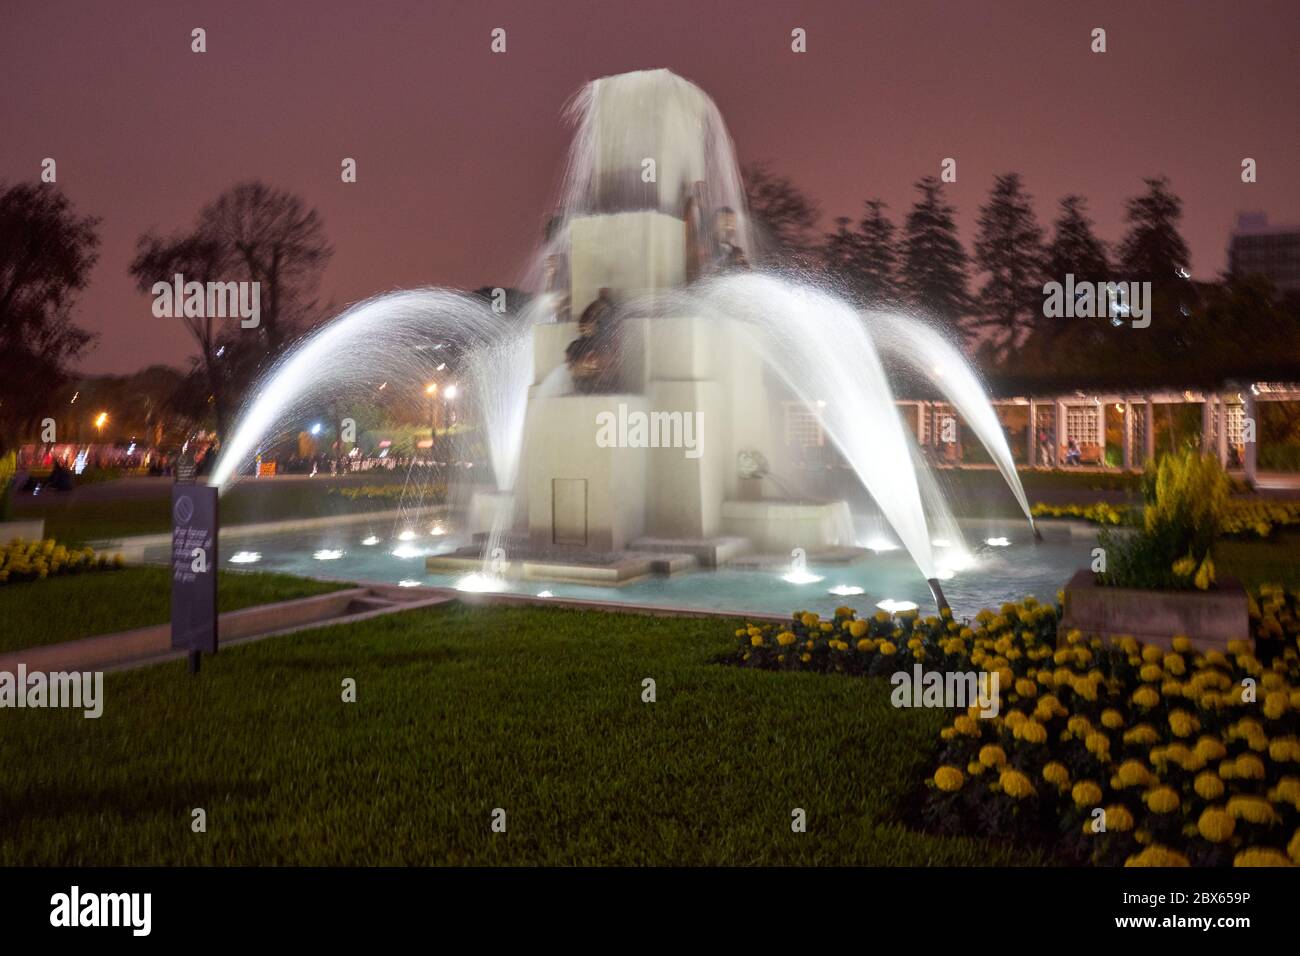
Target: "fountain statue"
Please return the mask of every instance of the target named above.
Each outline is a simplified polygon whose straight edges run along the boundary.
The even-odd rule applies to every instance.
[[[419,338],[456,331],[466,343],[477,420],[486,433],[496,488],[477,488],[467,520],[482,537],[470,548],[429,558],[430,569],[477,569],[475,587],[491,579],[481,555],[509,555],[508,567],[536,577],[614,585],[642,574],[717,566],[754,554],[855,557],[861,554],[848,501],[819,494],[794,459],[793,444],[826,441],[836,449],[943,605],[939,580],[952,573],[962,552],[959,528],[896,406],[887,368],[921,374],[946,397],[980,438],[1029,516],[1007,443],[979,381],[957,348],[921,320],[898,312],[862,312],[814,283],[754,270],[756,244],[732,143],[717,107],[698,87],[666,70],[646,70],[597,79],[583,88],[566,109],[576,129],[558,206],[532,272],[538,293],[521,322],[507,326],[467,297],[436,289],[392,294],[358,305],[310,338],[269,375],[224,450],[214,480],[226,484],[284,418],[343,373],[355,375],[415,359]]]

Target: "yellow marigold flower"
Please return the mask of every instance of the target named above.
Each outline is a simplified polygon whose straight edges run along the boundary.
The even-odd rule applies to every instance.
[[[1246,779],[1261,780],[1265,778],[1266,770],[1263,761],[1253,753],[1246,753],[1238,756],[1234,762],[1234,776],[1239,779]]]
[[[1015,692],[1022,697],[1031,698],[1036,696],[1037,692],[1037,685],[1035,681],[1027,678],[1020,678],[1015,681],[1014,687]]]
[[[1143,647],[1141,655],[1143,660],[1148,663],[1156,663],[1162,660],[1164,651],[1160,648],[1153,645],[1148,645]]]
[[[794,643],[796,639],[795,633],[788,631],[783,631],[777,635],[777,641],[780,646],[788,646]]]
[[[1118,767],[1116,774],[1121,788],[1137,786],[1148,786],[1152,781],[1151,773],[1141,761],[1134,758],[1127,759]]]
[[[1196,732],[1200,729],[1200,724],[1196,717],[1185,710],[1177,709],[1169,714],[1169,724],[1172,731],[1177,737],[1187,737]]]
[[[1028,743],[1035,744],[1045,743],[1047,739],[1047,730],[1042,724],[1034,720],[1025,720],[1015,731],[1015,736]]]
[[[1069,718],[1067,722],[1067,730],[1076,735],[1083,736],[1089,733],[1092,729],[1091,724],[1087,718],[1081,715],[1077,715]]]
[[[1300,810],[1300,778],[1287,776],[1281,779],[1275,787],[1269,792],[1269,799],[1276,803],[1288,803]]]
[[[819,626],[822,632],[831,632],[834,628],[833,623],[829,622],[821,622]]]
[[[1106,826],[1108,831],[1127,832],[1133,829],[1135,822],[1130,810],[1124,804],[1114,804],[1105,809]]]
[[[868,622],[861,620],[853,620],[849,626],[850,634],[855,638],[862,638],[867,632],[869,628]]]
[[[811,629],[819,624],[819,618],[818,614],[811,612],[806,612],[801,615],[799,619],[804,626]]]
[[[954,720],[953,727],[959,734],[975,737],[980,736],[980,731],[978,721],[968,715],[963,714],[959,716]]]
[[[1125,744],[1148,745],[1157,741],[1159,737],[1153,726],[1147,723],[1142,723],[1126,731],[1122,737]]]
[[[1294,863],[1300,864],[1300,828],[1298,828],[1293,835],[1288,845],[1287,850],[1288,855]]]
[[[967,773],[972,776],[980,775],[986,768],[977,761],[970,761],[967,766]]]
[[[945,765],[937,769],[934,775],[934,783],[941,790],[949,793],[959,791],[965,782],[965,777],[958,768]]]
[[[879,652],[883,655],[887,656],[891,656],[896,653],[897,649],[894,643],[886,640],[881,642],[878,647]]]
[[[1124,867],[1186,867],[1190,866],[1186,857],[1168,848],[1153,843],[1139,853],[1128,858],[1125,863]]]
[[[1222,742],[1212,737],[1202,736],[1197,742],[1194,749],[1197,755],[1206,761],[1222,759],[1228,753]]]
[[[1268,751],[1271,759],[1275,762],[1282,762],[1290,760],[1300,760],[1300,744],[1294,737],[1278,737],[1269,742]]]
[[[1222,796],[1225,788],[1223,783],[1215,773],[1207,770],[1201,773],[1195,778],[1194,787],[1197,794],[1206,800],[1214,800]]]
[[[1227,840],[1232,836],[1235,829],[1235,820],[1223,807],[1209,807],[1203,811],[1196,825],[1197,830],[1203,838],[1213,843],[1221,843]]]
[[[1091,781],[1080,781],[1073,786],[1071,794],[1075,806],[1082,807],[1094,806],[1102,800],[1102,790],[1097,784]]]
[[[857,648],[859,651],[870,652],[875,650],[875,642],[868,638],[863,638],[857,642]]]
[[[879,623],[887,623],[890,619],[890,614],[883,610],[878,610],[874,615],[874,619]]]
[[[1012,769],[1005,769],[1000,773],[999,782],[1003,791],[1014,798],[1020,799],[1036,795],[1036,791],[1032,783],[1027,776],[1020,772]]]
[[[987,767],[1000,767],[1004,765],[1007,759],[1005,752],[1000,746],[990,744],[982,747],[978,757],[980,763]]]
[[[1283,716],[1289,708],[1289,693],[1282,691],[1269,691],[1265,696],[1263,708],[1263,713],[1267,718],[1275,720]]]
[[[1100,719],[1103,726],[1108,729],[1117,729],[1123,726],[1124,720],[1122,713],[1115,709],[1109,708],[1103,711]]]
[[[806,652],[801,654],[800,660],[806,663],[811,660],[811,654]]]
[[[1043,766],[1042,773],[1043,779],[1060,789],[1068,788],[1070,781],[1070,777],[1068,769],[1063,763],[1052,761]]]
[[[1176,676],[1182,676],[1186,671],[1186,666],[1184,658],[1179,653],[1169,653],[1164,656],[1162,663],[1165,671]]]
[[[761,634],[757,635],[751,636],[750,640],[751,646],[758,647],[763,646],[764,642],[764,639]]]
[[[1161,681],[1164,676],[1164,672],[1158,664],[1146,664],[1140,669],[1139,676],[1142,681],[1146,683],[1155,683]]]
[[[1162,786],[1148,792],[1145,797],[1145,801],[1149,809],[1153,812],[1161,814],[1173,812],[1181,804],[1177,792],[1166,786]]]
[[[1272,806],[1262,797],[1246,795],[1236,795],[1229,798],[1227,805],[1227,812],[1237,819],[1244,819],[1251,823],[1263,825],[1277,822],[1278,818]]]
[[[1288,857],[1279,850],[1272,848],[1248,848],[1238,853],[1234,858],[1233,867],[1289,867],[1293,865]]]
[[[1172,643],[1173,648],[1176,652],[1183,653],[1189,652],[1192,648],[1192,644],[1189,638],[1184,635],[1174,636]]]
[[[1088,751],[1099,757],[1103,757],[1109,754],[1110,740],[1105,734],[1098,732],[1091,732],[1085,738],[1085,746]]]
[[[1158,691],[1154,688],[1148,685],[1139,688],[1133,694],[1131,698],[1132,702],[1138,706],[1144,708],[1150,708],[1154,707],[1159,703],[1160,697]]]

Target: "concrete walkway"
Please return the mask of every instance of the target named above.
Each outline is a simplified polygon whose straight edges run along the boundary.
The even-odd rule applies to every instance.
[[[406,588],[389,585],[372,585],[327,593],[306,598],[252,607],[221,614],[218,625],[219,647],[228,647],[313,628],[354,623],[391,613],[446,604],[456,600],[456,592],[430,588]],[[20,663],[30,672],[123,670],[186,657],[186,652],[171,649],[170,622],[138,629],[32,648],[0,655],[0,670],[15,673]]]

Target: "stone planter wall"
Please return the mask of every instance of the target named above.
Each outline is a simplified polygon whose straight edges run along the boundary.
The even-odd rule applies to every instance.
[[[1071,629],[1108,638],[1131,636],[1142,641],[1168,647],[1175,636],[1186,635],[1199,650],[1225,649],[1229,640],[1250,638],[1247,593],[1238,581],[1223,578],[1209,591],[1157,591],[1098,586],[1091,570],[1079,570],[1065,587],[1064,614],[1059,631],[1061,640]]]

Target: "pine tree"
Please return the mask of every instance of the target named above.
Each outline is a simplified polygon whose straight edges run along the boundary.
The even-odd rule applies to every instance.
[[[868,305],[878,307],[893,305],[899,301],[898,277],[899,253],[896,242],[894,225],[884,214],[885,204],[877,197],[864,202],[865,212],[858,225],[861,253],[857,270],[865,301]]]
[[[1059,202],[1060,214],[1054,224],[1054,234],[1048,250],[1048,271],[1050,280],[1064,283],[1067,274],[1072,274],[1076,281],[1108,281],[1109,265],[1105,244],[1092,232],[1092,222],[1086,213],[1086,200],[1081,196],[1072,194],[1064,197]]]
[[[839,281],[850,296],[859,304],[869,307],[881,307],[895,304],[898,298],[897,282],[898,252],[895,242],[895,228],[884,214],[885,205],[879,198],[864,201],[865,213],[856,228],[850,228],[850,217],[836,217],[836,232],[827,235],[823,248],[823,263],[828,273]]]
[[[975,249],[978,266],[988,277],[978,295],[977,313],[970,324],[972,329],[983,336],[996,355],[1002,357],[1022,345],[1035,326],[1042,312],[1046,255],[1043,246],[1043,234],[1033,212],[1031,197],[1024,191],[1018,173],[996,176],[989,200],[980,211]]]
[[[926,176],[914,186],[921,195],[907,216],[902,254],[902,285],[907,302],[957,329],[970,304],[967,288],[967,256],[958,238],[954,218],[955,209],[944,201],[940,182],[936,177]]]
[[[1127,201],[1125,219],[1129,229],[1119,249],[1122,270],[1132,278],[1164,284],[1183,277],[1190,268],[1190,251],[1177,229],[1182,211],[1182,201],[1170,191],[1167,177],[1146,178],[1147,193]]]

